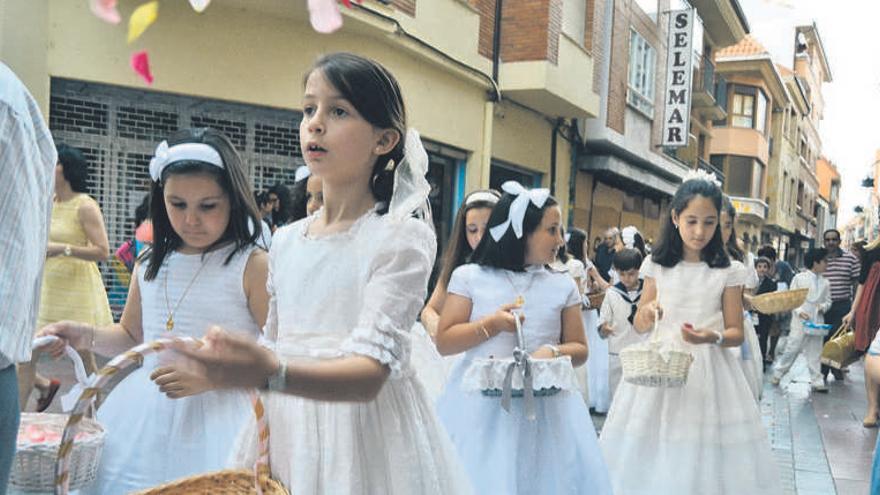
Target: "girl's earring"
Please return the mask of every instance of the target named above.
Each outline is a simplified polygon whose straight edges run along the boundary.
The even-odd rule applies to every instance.
[[[385,171],[389,171],[389,172],[394,170],[395,163],[394,159],[389,159],[385,167]]]

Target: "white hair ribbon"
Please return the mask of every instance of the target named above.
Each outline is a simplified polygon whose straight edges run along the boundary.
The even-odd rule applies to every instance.
[[[635,235],[639,233],[637,228],[631,225],[624,228],[621,232],[621,237],[622,241],[626,247],[631,249],[635,248]]]
[[[405,137],[404,148],[404,157],[395,169],[393,190],[388,209],[390,217],[399,220],[415,216],[433,229],[433,224],[429,198],[431,186],[426,177],[429,165],[429,159],[418,132],[414,129],[409,129]]]
[[[158,146],[152,159],[149,166],[150,175],[153,180],[158,182],[161,178],[163,170],[169,165],[176,162],[185,161],[195,161],[207,163],[218,167],[222,169],[225,168],[223,161],[218,151],[209,145],[202,143],[182,143],[169,147],[167,141],[162,141]]]
[[[311,172],[307,165],[302,165],[296,169],[295,173],[294,182],[298,182],[311,176]]]
[[[510,206],[507,220],[500,224],[490,228],[490,233],[495,241],[500,241],[510,226],[518,240],[523,234],[523,223],[529,202],[533,203],[537,208],[542,208],[550,195],[549,189],[543,188],[528,190],[516,181],[507,181],[502,185],[501,189],[505,192],[516,196]]]

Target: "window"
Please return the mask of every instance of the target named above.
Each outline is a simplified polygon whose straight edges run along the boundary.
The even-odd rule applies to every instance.
[[[650,118],[653,118],[655,73],[655,63],[656,57],[654,48],[635,30],[631,30],[629,61],[629,79],[627,95],[627,102]]]
[[[735,127],[739,127],[752,128],[754,121],[754,96],[738,93],[733,94],[732,112],[732,125]]]
[[[768,100],[764,92],[759,88],[741,85],[734,85],[730,110],[732,127],[753,128],[765,135],[766,132],[767,112]]]
[[[764,165],[752,158],[732,155],[725,158],[726,164],[724,168],[725,179],[724,186],[725,192],[732,196],[738,196],[754,198],[763,200]]]
[[[756,114],[755,129],[762,133],[765,133],[767,116],[767,99],[762,91],[758,91],[756,96],[757,98],[757,109]]]
[[[587,4],[586,0],[563,0],[563,18],[562,29],[563,33],[569,36],[579,45],[583,46],[585,42]]]

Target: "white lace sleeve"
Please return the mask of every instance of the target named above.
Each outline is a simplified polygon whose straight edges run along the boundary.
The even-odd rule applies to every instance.
[[[399,222],[395,221],[387,225],[387,234],[379,233],[380,239],[373,239],[378,247],[370,263],[370,274],[363,292],[363,303],[357,325],[340,347],[343,352],[371,357],[390,368],[393,376],[398,374],[404,364],[408,362],[411,346],[409,333],[424,303],[427,292],[427,282],[433,265],[436,248],[434,232],[425,224],[415,219],[407,219]]]

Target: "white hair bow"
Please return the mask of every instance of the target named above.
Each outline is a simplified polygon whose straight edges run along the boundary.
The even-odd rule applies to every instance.
[[[533,203],[537,208],[542,208],[550,195],[549,189],[543,188],[528,190],[516,181],[507,181],[502,185],[501,189],[505,192],[516,196],[510,206],[507,220],[500,224],[490,228],[490,233],[495,241],[499,241],[504,235],[509,227],[512,228],[517,239],[521,238],[523,234],[523,223],[529,202]]]
[[[219,153],[216,149],[209,145],[201,143],[185,143],[179,144],[169,147],[167,141],[162,141],[157,147],[149,166],[150,175],[153,180],[158,182],[161,178],[162,173],[165,167],[175,162],[182,161],[195,161],[207,163],[225,169],[223,161]]]

